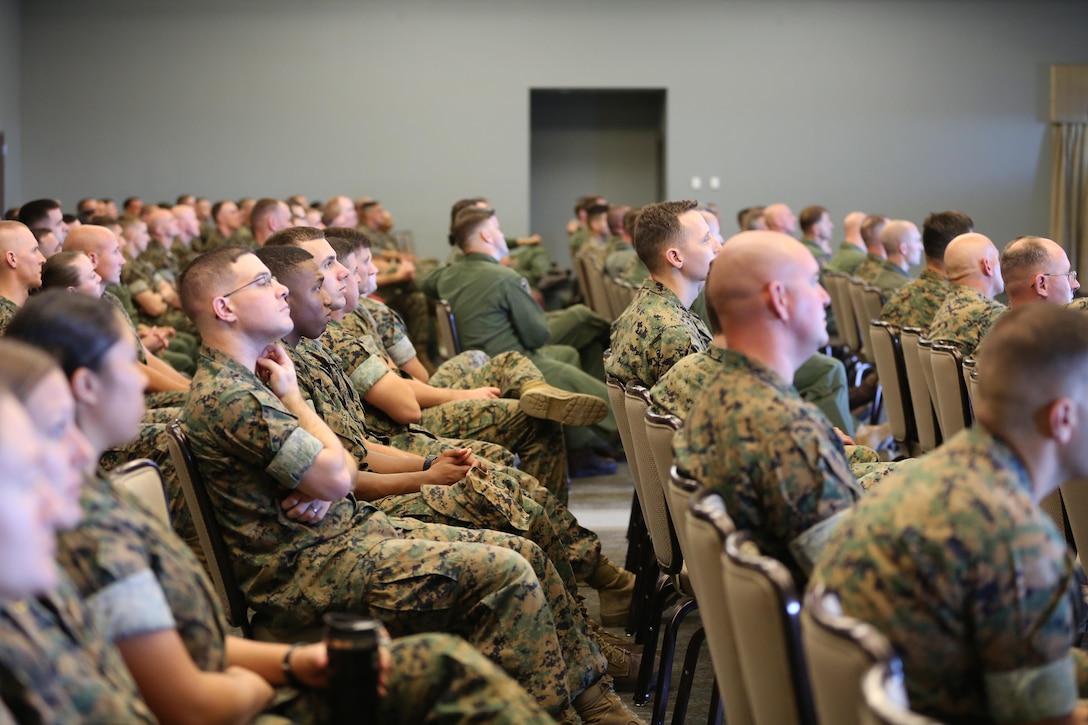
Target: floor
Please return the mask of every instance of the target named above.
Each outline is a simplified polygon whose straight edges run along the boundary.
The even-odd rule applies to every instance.
[[[578,518],[582,525],[598,533],[605,553],[616,562],[622,564],[626,558],[627,546],[626,536],[633,486],[629,469],[626,463],[621,463],[615,475],[573,479],[570,490],[570,509]],[[711,661],[705,643],[701,650],[694,683],[688,707],[686,723],[703,723],[707,721],[713,678]],[[681,627],[671,681],[668,711],[665,722],[671,722],[685,652],[691,635],[700,627],[698,612],[689,615]],[[597,615],[599,608],[595,592],[585,587],[587,606],[592,617]],[[635,709],[647,723],[651,721],[653,695],[645,705]],[[609,628],[616,635],[625,635],[623,628]],[[629,703],[632,697],[631,693],[620,693]]]

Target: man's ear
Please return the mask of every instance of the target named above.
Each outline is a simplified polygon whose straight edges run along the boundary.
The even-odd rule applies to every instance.
[[[784,321],[789,319],[790,316],[787,301],[787,291],[782,283],[777,280],[772,280],[767,287],[768,301],[769,305],[776,317]]]
[[[1040,273],[1035,276],[1035,288],[1039,296],[1045,298],[1049,297],[1048,278],[1044,273]]]
[[[1080,423],[1076,403],[1069,397],[1060,397],[1050,403],[1046,409],[1045,424],[1047,429],[1045,432],[1046,436],[1058,443],[1063,445],[1067,444],[1076,437],[1075,433]]]
[[[238,319],[232,307],[229,299],[225,297],[215,297],[212,302],[213,312],[217,319],[228,322],[234,322]]]
[[[9,250],[4,252],[4,262],[12,269],[17,268],[17,260],[15,252],[13,250]]]
[[[683,261],[682,256],[678,248],[674,247],[667,247],[665,254],[665,258],[668,265],[676,269],[682,269],[683,265]]]

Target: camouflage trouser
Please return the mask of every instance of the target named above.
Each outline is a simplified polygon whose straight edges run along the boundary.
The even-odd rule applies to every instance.
[[[600,561],[601,543],[597,534],[581,526],[565,505],[536,479],[527,473],[490,460],[483,460],[489,472],[472,471],[465,479],[450,487],[426,486],[427,495],[415,494],[387,497],[374,503],[389,516],[406,516],[422,520],[476,528],[484,527],[526,536],[544,549],[561,572],[571,568],[578,578],[590,577]],[[441,451],[460,446],[462,442],[445,439],[435,440],[423,435],[408,433],[392,437],[391,446],[420,455],[438,455]]]
[[[568,498],[566,455],[562,426],[556,423],[531,417],[523,413],[515,399],[519,397],[523,385],[528,382],[543,382],[543,376],[533,363],[518,352],[507,352],[490,359],[482,351],[467,351],[444,363],[429,380],[433,386],[461,390],[492,386],[500,389],[501,400],[455,401],[423,410],[421,423],[429,430],[440,435],[490,441],[518,454],[521,460],[520,468],[533,476],[565,503]]]
[[[426,298],[413,281],[395,283],[379,288],[376,294],[384,300],[387,305],[401,315],[407,328],[408,336],[421,359],[427,357],[427,350],[433,335],[430,311]]]
[[[452,722],[469,722],[496,725],[543,725],[554,722],[519,685],[494,664],[462,639],[444,634],[432,633],[398,638],[389,645],[393,665],[388,673],[387,694],[379,702],[377,723],[419,723],[425,725]],[[327,690],[306,689],[299,696],[274,711],[286,718],[274,720],[261,715],[256,722],[260,725],[273,722],[325,723],[330,715]]]
[[[602,676],[607,666],[598,644],[589,634],[583,614],[543,552],[529,540],[499,532],[424,524],[410,519],[391,520],[406,539],[385,539],[364,553],[371,571],[362,577],[352,576],[355,572],[340,570],[341,580],[322,584],[327,594],[331,585],[337,592],[331,607],[381,619],[394,636],[420,632],[439,631],[464,637],[523,686],[549,714],[562,722],[577,722],[569,701]]]
[[[145,393],[145,403],[148,410],[152,413],[157,416],[155,420],[159,422],[168,422],[161,419],[162,415],[172,414],[175,418],[179,412],[175,410],[167,414],[160,414],[157,409],[172,408],[176,409],[184,406],[188,398],[188,391],[162,391]]]

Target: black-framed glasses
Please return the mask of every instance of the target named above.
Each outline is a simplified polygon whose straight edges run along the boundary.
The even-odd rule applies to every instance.
[[[262,273],[249,282],[221,296],[225,298],[235,294],[238,292],[255,285],[260,288],[265,288],[272,284],[277,282],[277,278],[269,273]]]

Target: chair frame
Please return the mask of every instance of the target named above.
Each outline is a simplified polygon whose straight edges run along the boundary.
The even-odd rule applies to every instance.
[[[933,392],[936,397],[942,436],[945,441],[955,434],[973,423],[973,413],[969,394],[963,374],[963,356],[959,349],[951,344],[946,344],[940,341],[932,341],[932,345],[928,347],[934,383]],[[954,372],[954,385],[949,375],[948,383],[958,394],[954,394],[943,386],[937,376],[937,365],[941,364],[943,357],[945,364],[950,357]]]
[[[881,320],[872,320],[870,324],[870,339],[872,343],[874,360],[885,392],[883,397],[894,440],[911,456],[916,455],[920,450],[914,411],[910,396],[910,387],[906,372],[906,365],[900,339],[900,331],[897,326]],[[888,342],[887,346],[883,342],[886,336]]]
[[[905,368],[911,395],[911,403],[914,411],[916,430],[920,449],[924,453],[934,449],[942,442],[936,409],[925,371],[927,360],[922,358],[921,343],[924,339],[924,332],[918,328],[907,327],[900,330],[900,345],[903,353]]]
[[[463,352],[452,307],[448,301],[444,299],[432,300],[432,305],[436,319],[436,325],[437,341],[440,347],[444,348],[448,347],[448,350],[440,350],[448,359]]]
[[[165,511],[165,523],[170,526],[172,522],[170,511],[170,501],[168,489],[161,468],[152,460],[145,458],[139,458],[122,463],[116,466],[108,472],[107,476],[113,485],[119,485],[116,480],[139,474],[145,469],[153,470],[159,483],[159,489],[162,495],[163,510]],[[162,518],[161,511],[152,511],[157,517]],[[141,497],[133,493],[135,497],[142,501]],[[125,490],[130,490],[122,485]]]
[[[875,663],[863,676],[861,683],[864,712],[861,720],[867,725],[942,725],[939,721],[903,708],[900,704],[896,703],[889,694],[889,687],[892,682],[902,683],[903,675],[901,662],[897,656],[890,659]]]

